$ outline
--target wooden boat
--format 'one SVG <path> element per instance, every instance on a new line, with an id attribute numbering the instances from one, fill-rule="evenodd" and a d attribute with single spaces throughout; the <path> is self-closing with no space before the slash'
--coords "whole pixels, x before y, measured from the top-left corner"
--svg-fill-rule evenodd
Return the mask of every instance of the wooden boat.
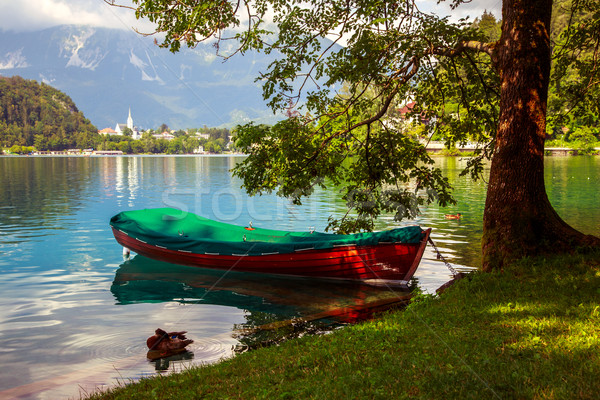
<path id="1" fill-rule="evenodd" d="M 393 283 L 406 284 L 416 271 L 427 243 L 431 229 L 422 230 L 418 225 L 383 231 L 346 235 L 315 232 L 292 232 L 259 228 L 237 226 L 210 220 L 193 214 L 170 208 L 159 208 L 121 212 L 110 219 L 110 224 L 116 239 L 123 247 L 149 258 L 176 264 L 226 270 L 365 281 L 371 283 L 394 281 Z"/>

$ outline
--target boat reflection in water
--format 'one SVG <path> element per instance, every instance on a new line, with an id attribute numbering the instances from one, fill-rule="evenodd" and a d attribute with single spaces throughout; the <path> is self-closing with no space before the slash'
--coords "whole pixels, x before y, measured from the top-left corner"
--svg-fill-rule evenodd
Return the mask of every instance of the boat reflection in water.
<path id="1" fill-rule="evenodd" d="M 161 302 L 176 302 L 190 304 L 207 304 L 234 307 L 245 311 L 246 323 L 234 324 L 232 336 L 240 342 L 237 352 L 272 344 L 308 333 L 318 333 L 330 331 L 341 324 L 352 323 L 371 318 L 374 313 L 405 305 L 409 300 L 412 287 L 394 287 L 374 286 L 354 281 L 345 281 L 273 275 L 189 267 L 165 263 L 137 255 L 131 259 L 124 262 L 116 272 L 111 290 L 118 304 Z M 155 361 L 159 370 L 160 361 Z"/>

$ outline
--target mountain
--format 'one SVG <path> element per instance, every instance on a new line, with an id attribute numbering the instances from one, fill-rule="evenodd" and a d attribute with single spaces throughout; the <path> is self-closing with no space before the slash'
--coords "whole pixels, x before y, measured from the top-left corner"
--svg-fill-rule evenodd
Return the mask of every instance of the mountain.
<path id="1" fill-rule="evenodd" d="M 16 75 L 46 83 L 66 93 L 91 122 L 101 129 L 125 122 L 130 107 L 135 125 L 141 128 L 155 128 L 164 123 L 174 129 L 207 126 L 228 126 L 253 120 L 272 124 L 276 119 L 263 100 L 260 84 L 254 82 L 259 70 L 264 69 L 273 60 L 263 54 L 249 53 L 243 56 L 236 55 L 226 62 L 216 56 L 213 46 L 205 44 L 192 49 L 184 48 L 176 55 L 155 45 L 153 37 L 144 37 L 132 31 L 69 25 L 33 32 L 17 33 L 0 31 L 0 75 L 7 77 Z"/>

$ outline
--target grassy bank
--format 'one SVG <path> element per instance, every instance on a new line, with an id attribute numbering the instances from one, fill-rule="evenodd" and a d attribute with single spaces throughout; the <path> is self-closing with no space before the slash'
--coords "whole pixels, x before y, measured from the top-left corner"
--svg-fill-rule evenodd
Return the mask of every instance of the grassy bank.
<path id="1" fill-rule="evenodd" d="M 147 379 L 95 397 L 105 399 L 269 398 L 424 398 L 431 399 L 534 398 L 547 399 L 596 398 L 600 392 L 600 254 L 555 258 L 551 260 L 525 260 L 498 274 L 477 273 L 460 281 L 441 296 L 421 296 L 404 311 L 386 313 L 374 320 L 346 328 L 325 336 L 300 338 L 277 346 L 246 353 L 217 365 L 189 370 L 184 373 Z"/>

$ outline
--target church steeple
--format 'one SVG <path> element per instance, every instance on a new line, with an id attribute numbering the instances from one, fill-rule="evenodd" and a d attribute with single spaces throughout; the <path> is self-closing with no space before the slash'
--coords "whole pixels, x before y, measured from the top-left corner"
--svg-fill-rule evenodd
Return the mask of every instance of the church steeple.
<path id="1" fill-rule="evenodd" d="M 127 127 L 132 130 L 133 130 L 134 126 L 133 125 L 133 120 L 131 116 L 131 110 L 129 106 L 129 113 L 127 121 Z"/>

